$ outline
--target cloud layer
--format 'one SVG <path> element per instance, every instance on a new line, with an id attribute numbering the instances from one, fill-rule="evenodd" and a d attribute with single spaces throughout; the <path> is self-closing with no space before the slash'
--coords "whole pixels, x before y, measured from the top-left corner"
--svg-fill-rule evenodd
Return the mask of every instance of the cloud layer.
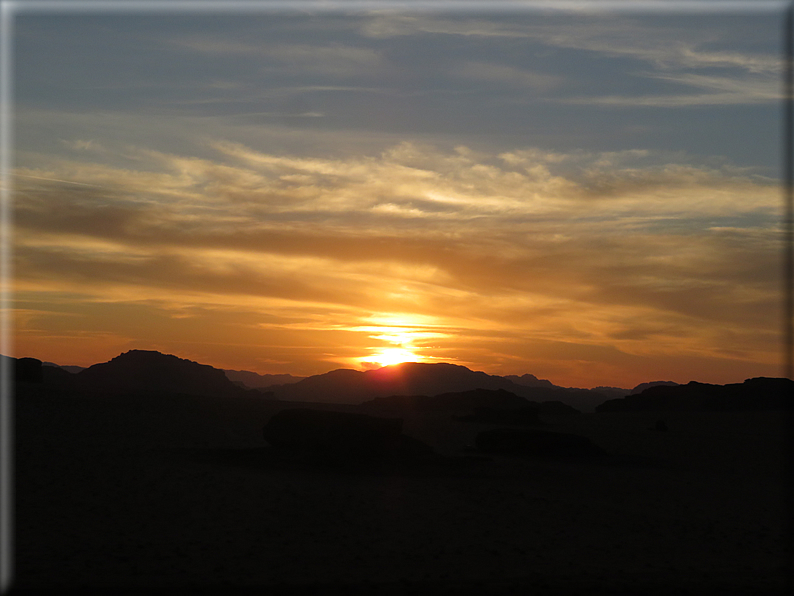
<path id="1" fill-rule="evenodd" d="M 762 177 L 732 167 L 674 163 L 647 151 L 560 154 L 527 147 L 492 155 L 461 146 L 452 151 L 401 142 L 377 155 L 334 159 L 261 153 L 238 143 L 213 142 L 217 161 L 142 149 L 139 156 L 146 168 L 125 170 L 89 162 L 54 160 L 47 168 L 17 170 L 15 222 L 16 286 L 23 303 L 44 295 L 89 303 L 146 305 L 164 317 L 198 317 L 210 337 L 227 334 L 214 321 L 215 313 L 235 314 L 234 326 L 267 340 L 274 332 L 292 341 L 309 331 L 333 338 L 296 373 L 331 363 L 344 365 L 391 341 L 371 331 L 373 319 L 398 321 L 404 340 L 424 358 L 459 362 L 503 372 L 516 372 L 514 359 L 532 358 L 534 365 L 574 381 L 634 359 L 688 355 L 723 362 L 733 359 L 760 370 L 776 363 L 779 188 Z M 142 328 L 126 341 L 141 340 L 157 330 Z M 594 350 L 591 361 L 573 356 L 582 350 Z M 38 319 L 30 308 L 30 332 Z M 562 371 L 576 363 L 582 372 Z M 543 355 L 550 345 L 561 354 Z"/>
<path id="2" fill-rule="evenodd" d="M 313 375 L 336 366 L 359 366 L 388 349 L 405 349 L 429 361 L 451 361 L 496 373 L 531 373 L 567 385 L 626 385 L 659 378 L 726 382 L 779 373 L 780 123 L 781 15 L 747 10 L 739 14 L 554 11 L 362 11 L 329 10 L 172 16 L 83 13 L 66 19 L 40 12 L 15 17 L 14 214 L 16 343 L 20 353 L 67 364 L 92 364 L 133 347 L 160 349 L 226 368 Z"/>

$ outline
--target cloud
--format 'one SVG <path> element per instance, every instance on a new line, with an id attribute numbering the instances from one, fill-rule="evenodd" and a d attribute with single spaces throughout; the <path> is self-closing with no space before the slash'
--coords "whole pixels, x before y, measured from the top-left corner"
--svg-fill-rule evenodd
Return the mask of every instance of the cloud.
<path id="1" fill-rule="evenodd" d="M 100 151 L 104 149 L 100 143 L 94 140 L 88 139 L 77 139 L 69 141 L 65 140 L 60 141 L 67 147 L 78 151 L 84 151 L 91 150 Z"/>
<path id="2" fill-rule="evenodd" d="M 716 105 L 741 105 L 778 102 L 783 98 L 782 87 L 779 77 L 747 77 L 739 78 L 689 74 L 645 74 L 649 78 L 667 81 L 677 84 L 706 90 L 708 92 L 699 94 L 614 96 L 577 97 L 557 101 L 568 104 L 588 104 L 610 106 L 645 107 L 682 107 Z"/>
<path id="3" fill-rule="evenodd" d="M 564 103 L 616 106 L 682 107 L 686 106 L 754 104 L 778 101 L 782 98 L 780 82 L 783 62 L 779 54 L 720 48 L 729 44 L 736 45 L 736 33 L 710 18 L 702 27 L 692 26 L 692 22 L 676 24 L 618 15 L 590 15 L 586 17 L 532 14 L 532 18 L 514 19 L 453 18 L 446 16 L 421 16 L 377 15 L 362 24 L 362 34 L 374 38 L 387 38 L 399 36 L 440 34 L 471 37 L 519 38 L 525 41 L 527 55 L 539 55 L 536 44 L 554 50 L 573 50 L 589 55 L 629 59 L 651 66 L 651 70 L 634 69 L 628 73 L 634 78 L 662 80 L 709 91 L 705 93 L 628 94 L 555 99 Z M 529 72 L 510 66 L 472 62 L 458 67 L 454 74 L 474 79 L 506 82 L 546 91 L 578 82 L 558 76 Z M 547 58 L 551 65 L 555 59 L 553 54 Z"/>
<path id="4" fill-rule="evenodd" d="M 422 34 L 438 34 L 483 37 L 524 37 L 526 28 L 521 24 L 516 25 L 505 21 L 497 22 L 479 18 L 461 18 L 453 19 L 435 16 L 422 15 L 376 14 L 362 20 L 360 29 L 361 34 L 366 37 L 381 39 Z"/>
<path id="5" fill-rule="evenodd" d="M 503 65 L 483 62 L 472 61 L 464 63 L 452 71 L 453 76 L 476 81 L 501 84 L 511 86 L 524 87 L 539 91 L 547 91 L 558 87 L 563 81 L 563 77 L 538 72 L 534 72 Z"/>
<path id="6" fill-rule="evenodd" d="M 413 332 L 420 355 L 463 363 L 508 367 L 525 344 L 554 345 L 571 357 L 580 352 L 593 355 L 595 365 L 614 371 L 637 358 L 670 357 L 683 353 L 720 362 L 729 357 L 756 368 L 771 365 L 778 321 L 779 186 L 731 164 L 696 164 L 647 150 L 561 153 L 530 147 L 492 154 L 462 146 L 447 151 L 416 143 L 400 143 L 378 154 L 330 158 L 262 153 L 237 143 L 213 142 L 218 160 L 140 150 L 142 170 L 122 169 L 98 163 L 56 160 L 40 168 L 18 168 L 15 184 L 15 290 L 23 303 L 37 296 L 47 304 L 70 304 L 76 295 L 85 304 L 149 305 L 146 316 L 179 317 L 199 307 L 205 326 L 226 318 L 238 329 L 266 319 L 268 331 L 297 346 L 315 332 L 330 342 L 325 350 L 312 348 L 302 366 L 355 365 L 384 342 L 361 330 L 367 320 L 399 312 Z M 32 342 L 51 315 L 29 315 L 18 333 Z M 130 338 L 107 323 L 103 337 Z M 548 354 L 541 359 L 549 371 L 564 372 Z M 289 350 L 279 348 L 267 358 L 287 359 Z M 227 332 L 214 332 L 222 344 L 230 344 Z M 141 332 L 161 337 L 154 323 Z M 584 366 L 569 379 L 595 370 Z M 436 336 L 420 335 L 429 324 Z"/>
<path id="7" fill-rule="evenodd" d="M 760 119 L 778 95 L 779 61 L 766 38 L 733 39 L 730 21 L 582 16 L 451 14 L 435 13 L 302 20 L 257 22 L 230 38 L 223 22 L 204 29 L 206 36 L 161 41 L 167 30 L 144 34 L 125 26 L 124 44 L 97 70 L 76 59 L 55 77 L 58 61 L 38 60 L 33 42 L 24 47 L 29 68 L 15 112 L 15 289 L 21 313 L 18 341 L 69 348 L 66 338 L 124 348 L 148 339 L 161 346 L 189 345 L 199 359 L 203 345 L 214 345 L 227 360 L 248 351 L 259 361 L 300 362 L 298 374 L 318 372 L 374 354 L 393 328 L 406 329 L 423 355 L 505 372 L 558 373 L 609 384 L 608 375 L 650 369 L 652 363 L 711 362 L 709 370 L 769 372 L 777 343 L 780 188 L 777 181 L 760 175 L 776 169 L 739 168 L 726 160 L 651 149 L 680 142 L 683 129 L 693 151 L 732 151 L 753 163 L 770 162 L 746 119 L 739 119 L 732 138 L 750 131 L 738 146 L 701 138 L 711 123 L 696 120 L 701 111 L 659 113 L 573 109 L 564 102 L 605 106 L 761 105 Z M 59 35 L 60 47 L 81 50 L 71 30 Z M 114 64 L 135 59 L 130 82 Z M 363 28 L 336 44 L 328 41 L 358 25 Z M 638 145 L 626 144 L 624 132 L 632 126 Z M 625 151 L 586 151 L 595 146 L 628 147 Z"/>
<path id="8" fill-rule="evenodd" d="M 328 76 L 345 77 L 354 76 L 378 71 L 383 65 L 383 60 L 376 50 L 371 48 L 350 46 L 337 43 L 323 45 L 317 44 L 277 43 L 251 43 L 231 41 L 224 39 L 185 38 L 172 41 L 176 46 L 207 54 L 225 56 L 243 56 L 257 60 L 264 71 L 277 70 L 288 72 L 295 70 L 306 73 L 320 73 Z"/>

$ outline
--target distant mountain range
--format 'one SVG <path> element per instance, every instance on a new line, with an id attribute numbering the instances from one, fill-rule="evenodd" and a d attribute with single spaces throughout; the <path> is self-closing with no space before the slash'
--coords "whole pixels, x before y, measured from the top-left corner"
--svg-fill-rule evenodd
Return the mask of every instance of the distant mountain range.
<path id="1" fill-rule="evenodd" d="M 42 362 L 42 366 L 49 367 L 55 367 L 60 368 L 70 373 L 76 374 L 87 368 L 85 367 L 71 365 L 59 365 L 55 363 L 49 362 Z"/>
<path id="2" fill-rule="evenodd" d="M 641 384 L 631 390 L 611 387 L 588 389 L 564 388 L 530 374 L 503 377 L 470 370 L 463 366 L 444 363 L 405 363 L 367 371 L 343 369 L 303 378 L 286 375 L 262 375 L 248 371 L 226 371 L 155 351 L 131 350 L 108 361 L 84 369 L 80 367 L 64 367 L 30 358 L 13 359 L 18 380 L 64 389 L 114 394 L 159 393 L 176 393 L 225 397 L 252 396 L 295 402 L 358 404 L 395 396 L 433 396 L 482 390 L 506 392 L 532 402 L 560 402 L 584 412 L 636 411 L 658 409 L 735 409 L 780 407 L 790 395 L 794 395 L 794 383 L 787 379 L 750 379 L 741 384 L 715 385 L 693 382 L 683 385 L 662 381 Z"/>
<path id="3" fill-rule="evenodd" d="M 224 373 L 231 381 L 253 389 L 269 387 L 275 385 L 289 384 L 299 382 L 306 377 L 298 377 L 287 374 L 261 374 L 249 371 L 237 370 L 228 370 L 224 369 Z"/>
<path id="4" fill-rule="evenodd" d="M 77 367 L 63 367 L 29 358 L 17 360 L 17 379 L 21 371 L 27 380 L 36 382 L 32 361 L 39 365 L 38 381 L 50 387 L 66 391 L 80 391 L 98 394 L 118 395 L 133 394 L 184 394 L 206 396 L 231 397 L 249 394 L 251 390 L 239 386 L 230 380 L 222 370 L 175 356 L 147 350 L 131 350 L 120 355 L 107 362 L 96 364 L 84 369 Z M 80 368 L 74 372 L 68 372 L 76 368 Z"/>
<path id="5" fill-rule="evenodd" d="M 463 366 L 444 363 L 403 363 L 374 370 L 360 371 L 341 369 L 309 377 L 295 383 L 267 388 L 278 400 L 332 403 L 359 404 L 378 398 L 399 395 L 405 396 L 416 395 L 432 396 L 444 393 L 458 393 L 478 389 L 503 390 L 532 401 L 559 401 L 585 412 L 593 412 L 596 406 L 614 396 L 593 390 L 557 387 L 548 381 L 542 381 L 531 375 L 515 377 L 518 383 L 509 378 L 473 371 Z M 622 390 L 622 395 L 627 395 L 630 390 Z"/>
<path id="6" fill-rule="evenodd" d="M 226 376 L 233 382 L 244 387 L 253 389 L 297 382 L 306 377 L 298 377 L 287 374 L 261 374 L 251 371 L 222 369 Z M 85 367 L 70 365 L 61 365 L 51 362 L 44 361 L 41 366 L 59 368 L 71 373 L 76 374 L 86 369 Z"/>
<path id="7" fill-rule="evenodd" d="M 427 402 L 425 398 L 447 394 L 467 394 L 471 400 L 479 389 L 491 392 L 503 401 L 508 397 L 540 403 L 558 402 L 584 412 L 607 412 L 682 409 L 763 409 L 784 407 L 794 392 L 794 382 L 787 379 L 750 378 L 742 384 L 716 385 L 692 382 L 682 386 L 666 380 L 644 383 L 631 390 L 611 387 L 581 389 L 560 387 L 529 374 L 504 376 L 491 375 L 448 363 L 404 363 L 367 371 L 341 369 L 304 378 L 287 375 L 261 375 L 253 372 L 223 370 L 156 351 L 130 350 L 108 361 L 88 367 L 65 367 L 31 358 L 12 359 L 17 380 L 26 383 L 40 383 L 48 387 L 66 391 L 85 391 L 109 395 L 132 394 L 181 394 L 226 397 L 248 396 L 286 401 L 336 404 L 408 404 L 443 403 L 444 399 Z M 426 396 L 421 399 L 405 399 L 411 396 Z"/>
<path id="8" fill-rule="evenodd" d="M 760 377 L 746 380 L 742 383 L 718 385 L 693 382 L 683 385 L 659 385 L 648 387 L 640 393 L 620 399 L 609 400 L 597 406 L 596 411 L 601 413 L 614 412 L 659 411 L 681 410 L 700 411 L 776 410 L 790 408 L 794 397 L 794 381 L 784 378 L 768 378 Z"/>
<path id="9" fill-rule="evenodd" d="M 564 387 L 555 385 L 550 380 L 540 379 L 531 374 L 519 375 L 508 375 L 501 377 L 517 385 L 536 388 L 559 389 L 569 391 L 594 391 L 610 398 L 614 398 L 639 393 L 647 387 L 658 385 L 677 385 L 671 381 L 658 381 L 640 384 L 632 389 L 600 386 L 592 389 L 581 389 Z M 226 376 L 237 385 L 255 389 L 267 389 L 279 385 L 295 384 L 309 377 L 294 376 L 287 374 L 260 374 L 252 371 L 240 370 L 222 369 Z M 47 367 L 58 367 L 76 375 L 87 367 L 68 365 L 61 365 L 46 361 L 41 364 Z M 332 371 L 328 375 L 339 371 Z M 473 373 L 481 375 L 486 373 Z M 131 350 L 135 352 L 139 350 Z"/>

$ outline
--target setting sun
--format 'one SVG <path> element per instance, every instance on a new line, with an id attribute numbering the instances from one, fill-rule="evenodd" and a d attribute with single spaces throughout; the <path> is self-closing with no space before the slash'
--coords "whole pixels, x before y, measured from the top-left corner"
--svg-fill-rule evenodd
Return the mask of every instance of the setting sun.
<path id="1" fill-rule="evenodd" d="M 195 585 L 280 592 L 586 592 L 783 593 L 789 578 L 781 556 L 787 535 L 782 467 L 794 386 L 794 114 L 793 1 L 478 2 L 410 1 L 134 1 L 119 10 L 111 2 L 0 2 L 0 211 L 0 343 L 0 438 L 0 461 L 19 455 L 19 465 L 0 468 L 0 518 L 15 522 L 15 533 L 1 533 L 0 588 L 41 594 L 117 586 L 189 589 Z"/>
<path id="2" fill-rule="evenodd" d="M 366 359 L 370 362 L 373 362 L 382 366 L 388 366 L 398 364 L 405 362 L 416 362 L 420 360 L 420 358 L 408 350 L 401 348 L 387 348 Z"/>
<path id="3" fill-rule="evenodd" d="M 774 142 L 780 92 L 780 32 L 770 12 L 737 36 L 734 16 L 658 22 L 649 15 L 606 24 L 609 19 L 562 10 L 554 15 L 511 9 L 511 15 L 418 11 L 405 14 L 305 8 L 164 20 L 158 26 L 108 13 L 97 28 L 92 17 L 41 19 L 39 9 L 14 22 L 13 87 L 14 160 L 2 171 L 9 198 L 9 263 L 13 263 L 10 352 L 64 365 L 92 366 L 131 349 L 158 350 L 224 369 L 306 377 L 345 367 L 362 371 L 403 362 L 454 363 L 492 374 L 536 376 L 567 387 L 633 387 L 650 379 L 723 383 L 780 375 L 782 303 L 780 299 L 780 143 Z"/>

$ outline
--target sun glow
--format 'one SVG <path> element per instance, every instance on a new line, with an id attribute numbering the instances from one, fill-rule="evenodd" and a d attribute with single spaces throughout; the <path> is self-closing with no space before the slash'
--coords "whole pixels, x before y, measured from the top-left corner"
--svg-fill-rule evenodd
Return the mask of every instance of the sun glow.
<path id="1" fill-rule="evenodd" d="M 351 329 L 351 330 L 367 334 L 369 340 L 375 340 L 378 344 L 367 346 L 368 355 L 351 359 L 351 363 L 365 369 L 394 365 L 409 362 L 425 362 L 433 358 L 421 354 L 430 347 L 427 342 L 432 339 L 445 338 L 446 334 L 440 331 L 438 323 L 434 318 L 410 314 L 378 314 L 368 317 L 363 325 Z"/>
<path id="2" fill-rule="evenodd" d="M 399 348 L 387 348 L 381 350 L 377 353 L 367 358 L 368 361 L 375 363 L 381 366 L 388 366 L 408 362 L 416 362 L 422 359 L 407 349 Z"/>

